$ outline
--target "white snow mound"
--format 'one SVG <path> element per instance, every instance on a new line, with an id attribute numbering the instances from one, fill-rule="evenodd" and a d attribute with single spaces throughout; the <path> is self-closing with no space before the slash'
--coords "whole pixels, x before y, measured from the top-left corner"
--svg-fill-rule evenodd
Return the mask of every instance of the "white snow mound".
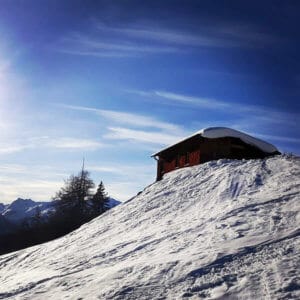
<path id="1" fill-rule="evenodd" d="M 295 157 L 276 156 L 268 159 L 243 161 L 233 160 L 220 160 L 167 173 L 162 180 L 148 187 L 139 195 L 126 203 L 120 205 L 68 235 L 59 239 L 0 257 L 0 299 L 180 299 L 184 298 L 203 299 L 295 299 L 300 297 L 300 285 L 299 281 L 300 257 L 299 229 L 300 159 Z"/>

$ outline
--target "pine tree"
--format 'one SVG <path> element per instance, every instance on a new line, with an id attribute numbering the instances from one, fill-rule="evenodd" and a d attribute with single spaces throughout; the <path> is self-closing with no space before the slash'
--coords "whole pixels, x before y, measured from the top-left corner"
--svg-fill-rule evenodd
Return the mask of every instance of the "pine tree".
<path id="1" fill-rule="evenodd" d="M 71 175 L 65 182 L 65 186 L 61 188 L 54 198 L 53 199 L 54 201 L 59 200 L 66 203 L 70 202 L 76 205 L 80 205 L 92 197 L 92 194 L 91 189 L 94 188 L 94 184 L 93 180 L 89 178 L 89 172 L 85 170 L 82 170 L 77 176 Z"/>
<path id="2" fill-rule="evenodd" d="M 101 214 L 107 210 L 108 208 L 109 197 L 108 197 L 103 183 L 102 180 L 98 186 L 97 190 L 92 199 L 93 211 L 93 213 L 97 216 Z"/>
<path id="3" fill-rule="evenodd" d="M 94 187 L 94 183 L 90 177 L 89 172 L 84 169 L 84 162 L 82 169 L 77 176 L 72 175 L 65 181 L 65 185 L 59 190 L 53 200 L 58 202 L 56 217 L 60 218 L 64 221 L 66 226 L 72 227 L 85 222 L 88 218 L 88 209 L 87 200 L 92 199 L 92 190 Z"/>

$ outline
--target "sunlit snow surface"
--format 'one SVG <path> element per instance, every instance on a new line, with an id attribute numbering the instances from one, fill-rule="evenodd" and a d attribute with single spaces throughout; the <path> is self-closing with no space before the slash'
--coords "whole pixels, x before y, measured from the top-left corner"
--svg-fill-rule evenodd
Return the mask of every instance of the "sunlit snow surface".
<path id="1" fill-rule="evenodd" d="M 278 156 L 264 160 L 237 161 L 233 160 L 221 160 L 169 173 L 160 181 L 148 187 L 135 198 L 115 208 L 70 234 L 54 241 L 0 257 L 0 299 L 20 299 L 192 299 L 204 298 L 211 299 L 296 299 L 300 297 L 299 271 L 300 267 L 299 223 L 300 158 L 282 156 Z"/>

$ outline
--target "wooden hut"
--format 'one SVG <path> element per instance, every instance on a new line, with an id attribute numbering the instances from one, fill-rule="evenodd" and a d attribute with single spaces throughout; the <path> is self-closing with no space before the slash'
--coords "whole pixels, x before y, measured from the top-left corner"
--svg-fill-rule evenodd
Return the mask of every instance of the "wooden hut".
<path id="1" fill-rule="evenodd" d="M 223 158 L 236 159 L 249 159 L 262 158 L 276 154 L 280 154 L 276 147 L 266 142 L 236 130 L 223 127 L 213 127 L 203 129 L 188 137 L 174 144 L 167 147 L 152 155 L 157 161 L 157 180 L 160 180 L 164 174 L 179 168 L 200 164 L 209 161 Z"/>

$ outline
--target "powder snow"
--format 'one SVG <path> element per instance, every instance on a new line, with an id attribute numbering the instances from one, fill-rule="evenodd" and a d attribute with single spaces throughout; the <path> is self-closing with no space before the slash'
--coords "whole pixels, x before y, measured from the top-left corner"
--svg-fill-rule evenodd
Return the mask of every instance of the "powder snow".
<path id="1" fill-rule="evenodd" d="M 299 271 L 300 267 L 300 248 L 299 237 L 300 159 L 292 156 L 276 156 L 260 160 L 218 160 L 168 173 L 162 180 L 147 187 L 141 194 L 114 208 L 71 233 L 59 239 L 0 257 L 0 299 L 186 299 L 215 299 L 219 298 L 234 299 L 295 299 L 300 297 Z"/>

